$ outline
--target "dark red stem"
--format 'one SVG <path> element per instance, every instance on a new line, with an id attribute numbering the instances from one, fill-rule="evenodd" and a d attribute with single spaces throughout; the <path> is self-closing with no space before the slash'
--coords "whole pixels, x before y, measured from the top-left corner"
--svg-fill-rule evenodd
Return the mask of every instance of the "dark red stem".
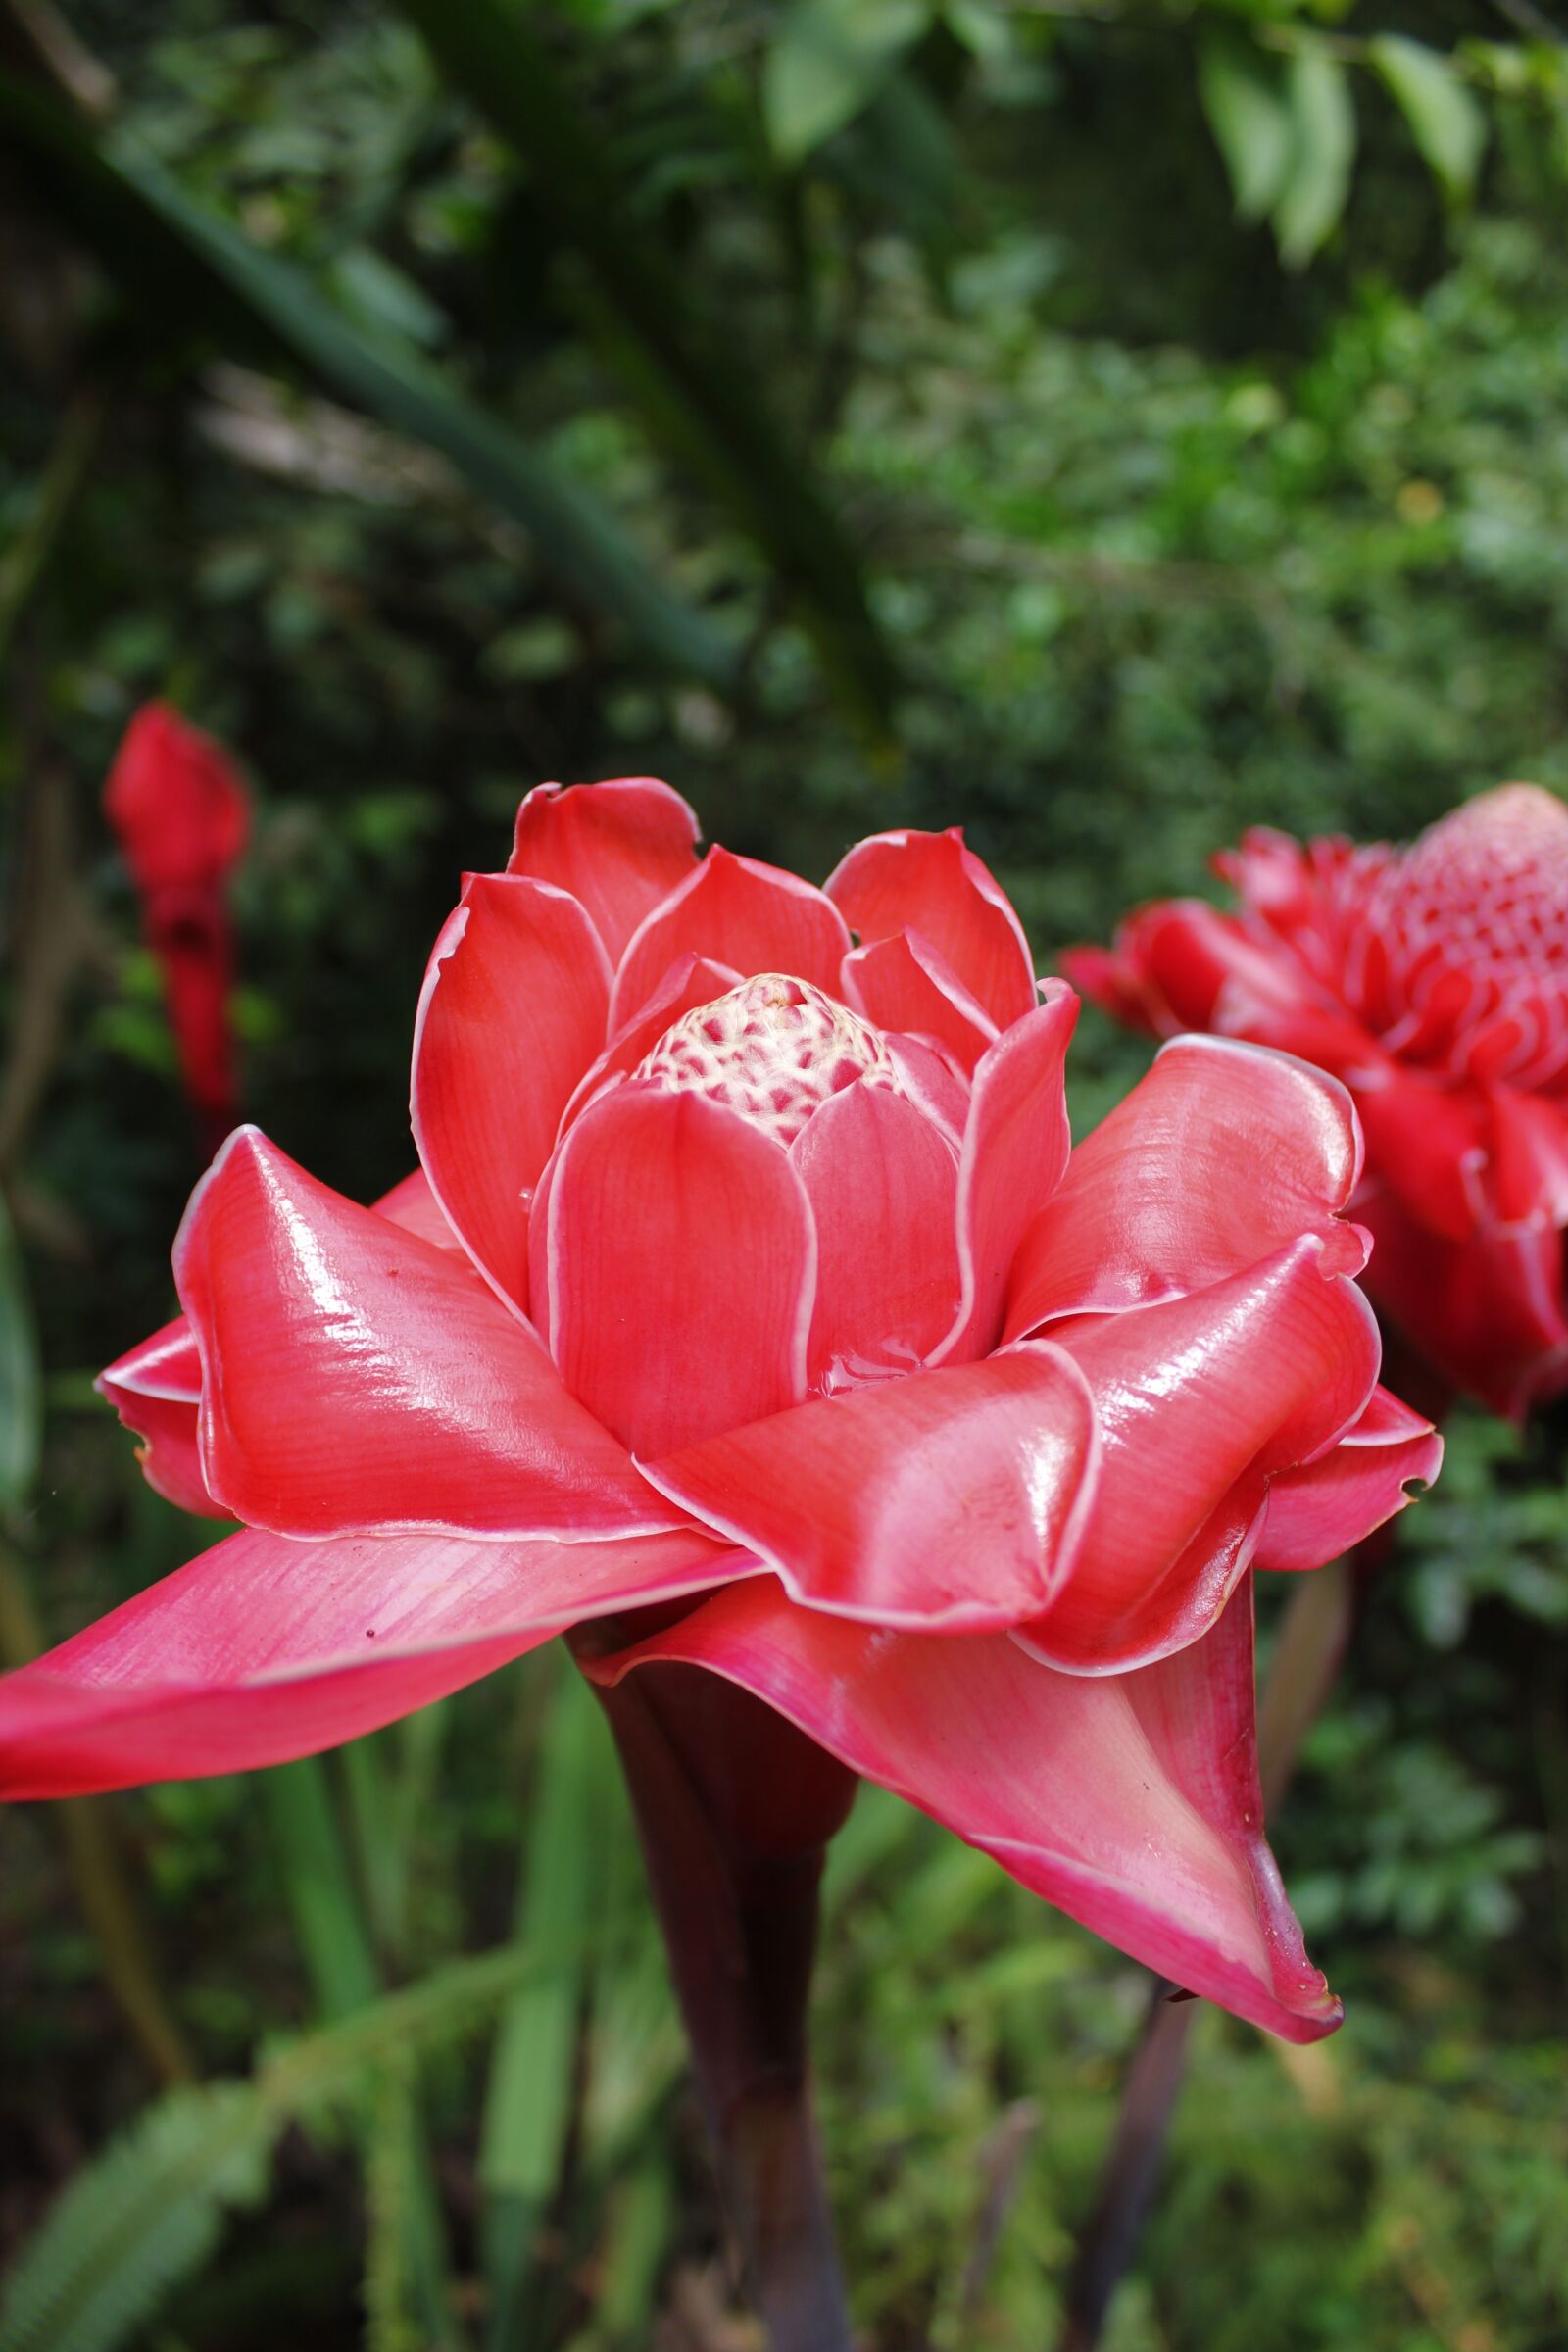
<path id="1" fill-rule="evenodd" d="M 741 2253 L 751 2295 L 768 2329 L 770 2352 L 851 2352 L 852 2339 L 810 2093 L 807 2018 L 825 1845 L 853 1802 L 855 1778 L 779 1716 L 736 1688 L 692 1667 L 660 1664 L 639 1669 L 613 1688 L 598 1687 L 621 1757 L 714 2149 L 721 2196 Z M 595 1627 L 574 1638 L 579 1658 L 626 1638 Z"/>

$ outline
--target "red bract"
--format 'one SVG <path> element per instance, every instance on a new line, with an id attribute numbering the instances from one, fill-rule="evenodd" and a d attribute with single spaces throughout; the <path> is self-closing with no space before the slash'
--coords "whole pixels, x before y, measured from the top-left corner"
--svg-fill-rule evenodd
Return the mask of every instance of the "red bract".
<path id="1" fill-rule="evenodd" d="M 1508 784 L 1468 802 L 1406 848 L 1294 838 L 1259 828 L 1214 860 L 1241 900 L 1235 914 L 1190 900 L 1150 905 L 1122 925 L 1113 950 L 1075 949 L 1063 960 L 1077 983 L 1121 1019 L 1162 1035 L 1196 1028 L 1283 1048 L 1336 1074 L 1352 1092 L 1366 1135 L 1368 1166 L 1351 1210 L 1376 1238 L 1366 1287 L 1399 1331 L 1450 1384 L 1516 1417 L 1568 1386 L 1562 1231 L 1568 1220 L 1568 808 L 1533 784 Z"/>
<path id="2" fill-rule="evenodd" d="M 123 736 L 106 786 L 104 805 L 141 897 L 147 939 L 161 969 L 184 1085 L 205 1131 L 215 1144 L 233 1122 L 235 1096 L 229 1004 L 234 946 L 227 905 L 227 878 L 245 849 L 250 811 L 244 787 L 222 749 L 166 705 L 154 702 L 138 710 Z"/>
<path id="3" fill-rule="evenodd" d="M 13 1794 L 51 1794 L 264 1764 L 345 1740 L 470 1681 L 565 1628 L 611 1699 L 647 1688 L 693 1785 L 713 1778 L 722 1709 L 680 1710 L 679 1692 L 740 1686 L 854 1772 L 885 1783 L 997 1856 L 1017 1878 L 1159 1970 L 1295 2039 L 1329 2031 L 1339 2011 L 1305 1954 L 1262 1838 L 1253 1743 L 1250 1567 L 1314 1567 L 1398 1508 L 1441 1451 L 1431 1428 L 1379 1389 L 1377 1329 L 1355 1282 L 1365 1244 L 1339 1216 L 1359 1173 L 1357 1122 L 1343 1088 L 1282 1056 L 1184 1039 L 1087 1144 L 1070 1153 L 1062 1070 L 1077 1001 L 1059 980 L 1037 988 L 1021 928 L 997 883 L 955 834 L 889 833 L 854 849 L 823 889 L 717 848 L 699 863 L 691 810 L 662 783 L 636 779 L 529 796 L 508 873 L 470 878 L 432 954 L 416 1028 L 412 1118 L 422 1168 L 370 1211 L 328 1191 L 253 1129 L 234 1135 L 193 1199 L 174 1250 L 183 1321 L 119 1362 L 103 1382 L 166 1494 L 244 1520 L 245 1530 L 0 1686 L 0 1749 Z M 843 1810 L 843 1774 L 799 1799 L 758 1749 L 756 1785 L 707 1796 L 759 1850 L 809 1845 Z"/>

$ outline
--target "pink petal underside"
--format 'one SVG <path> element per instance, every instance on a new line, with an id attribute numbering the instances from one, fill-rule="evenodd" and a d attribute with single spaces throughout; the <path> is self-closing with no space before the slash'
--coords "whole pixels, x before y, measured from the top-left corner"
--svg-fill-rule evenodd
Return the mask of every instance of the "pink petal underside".
<path id="1" fill-rule="evenodd" d="M 1350 1229 L 1335 1229 L 1334 1213 L 1345 1206 L 1358 1174 L 1359 1135 L 1349 1097 L 1339 1083 L 1283 1056 L 1218 1040 L 1186 1036 L 1164 1048 L 1147 1076 L 1074 1152 L 1063 1181 L 1023 1239 L 1014 1268 L 1005 1328 L 1009 1339 L 1037 1331 L 1063 1314 L 1136 1306 L 1188 1294 L 1238 1272 L 1311 1231 L 1327 1240 L 1341 1230 L 1346 1266 L 1360 1262 L 1361 1250 Z"/>
<path id="2" fill-rule="evenodd" d="M 1568 1320 L 1564 1311 L 1565 1284 L 1563 1236 L 1552 1227 L 1479 1234 L 1469 1240 L 1450 1240 L 1418 1223 L 1390 1189 L 1367 1187 L 1356 1209 L 1375 1244 L 1364 1280 L 1370 1297 L 1409 1345 L 1464 1394 L 1477 1397 L 1496 1412 L 1519 1418 L 1568 1389 Z"/>
<path id="3" fill-rule="evenodd" d="M 1330 1451 L 1308 1467 L 1280 1474 L 1269 1482 L 1267 1516 L 1253 1556 L 1259 1569 L 1294 1571 L 1316 1569 L 1343 1554 L 1402 1509 L 1439 1475 L 1445 1444 L 1432 1425 L 1379 1385 L 1360 1419 Z"/>
<path id="4" fill-rule="evenodd" d="M 355 1738 L 462 1687 L 534 1647 L 566 1624 L 705 1590 L 755 1566 L 697 1533 L 665 1534 L 632 1542 L 524 1544 L 426 1537 L 356 1538 L 307 1544 L 248 1530 L 214 1547 L 38 1660 L 0 1681 L 0 1796 L 52 1796 L 267 1766 Z"/>
<path id="5" fill-rule="evenodd" d="M 1077 1017 L 1078 1000 L 1063 982 L 1049 981 L 1045 1003 L 1006 1030 L 977 1066 L 961 1152 L 957 1215 L 962 1299 L 952 1331 L 932 1361 L 964 1360 L 990 1352 L 1001 1337 L 1009 1279 L 1020 1240 L 1060 1182 L 1069 1162 L 1070 1137 L 1064 1087 L 1065 1056 Z"/>
<path id="6" fill-rule="evenodd" d="M 868 838 L 850 851 L 824 887 L 864 946 L 908 930 L 919 932 L 1000 1029 L 1024 1017 L 1037 1002 L 1033 962 L 1023 931 L 1006 896 L 956 830 L 939 834 L 902 830 Z"/>
<path id="7" fill-rule="evenodd" d="M 210 1491 L 251 1525 L 309 1539 L 373 1530 L 577 1539 L 649 1533 L 671 1522 L 620 1447 L 567 1393 L 533 1332 L 494 1297 L 463 1257 L 425 1243 L 313 1180 L 252 1128 L 232 1136 L 193 1198 L 175 1245 L 175 1277 L 200 1347 L 203 1372 L 202 1451 Z"/>
<path id="8" fill-rule="evenodd" d="M 806 1393 L 806 1348 L 815 1289 L 815 1239 L 804 1188 L 782 1148 L 740 1116 L 694 1094 L 668 1094 L 634 1080 L 590 1104 L 565 1137 L 534 1208 L 547 1227 L 548 1340 L 564 1380 L 603 1424 L 640 1454 L 660 1453 L 797 1402 Z"/>
<path id="9" fill-rule="evenodd" d="M 844 960 L 843 982 L 846 1001 L 880 1029 L 933 1039 L 965 1073 L 972 1073 L 981 1055 L 999 1035 L 996 1023 L 931 945 L 917 933 L 905 932 L 855 950 Z"/>
<path id="10" fill-rule="evenodd" d="M 1250 1591 L 1243 1589 L 1205 1639 L 1174 1658 L 1131 1674 L 1095 1682 L 1056 1674 L 1028 1657 L 1005 1634 L 956 1639 L 860 1627 L 792 1605 L 769 1580 L 758 1579 L 715 1597 L 672 1628 L 590 1670 L 610 1681 L 657 1658 L 683 1659 L 724 1676 L 763 1698 L 855 1771 L 891 1788 L 995 1858 L 1022 1884 L 1156 1972 L 1293 2041 L 1318 2039 L 1340 2023 L 1340 2006 L 1310 1964 L 1262 1834 L 1253 1720 Z"/>
<path id="11" fill-rule="evenodd" d="M 907 1373 L 923 1360 L 953 1324 L 961 1287 L 955 1225 L 958 1159 L 948 1140 L 912 1102 L 883 1087 L 855 1084 L 825 1102 L 808 1121 L 789 1152 L 810 1204 L 819 1248 L 816 1298 L 809 1342 L 808 1376 L 812 1389 L 893 1372 Z"/>
<path id="12" fill-rule="evenodd" d="M 123 1426 L 139 1437 L 138 1460 L 150 1486 L 177 1507 L 203 1516 L 231 1517 L 207 1492 L 200 1456 L 197 1410 L 201 1393 L 200 1354 L 187 1317 L 181 1314 L 107 1368 L 94 1384 L 112 1404 Z M 461 1249 L 434 1200 L 422 1170 L 416 1169 L 374 1204 L 377 1213 L 450 1250 Z"/>
<path id="13" fill-rule="evenodd" d="M 549 783 L 528 794 L 519 808 L 508 873 L 529 875 L 566 891 L 588 910 L 612 963 L 618 959 L 634 930 L 655 906 L 690 876 L 700 831 L 694 810 L 670 786 L 651 778 L 631 778 L 564 788 Z"/>
<path id="14" fill-rule="evenodd" d="M 841 915 L 819 891 L 791 873 L 715 848 L 679 888 L 648 916 L 628 944 L 616 975 L 611 1012 L 612 1031 L 623 1025 L 640 1009 L 677 956 L 689 951 L 734 970 L 743 978 L 775 970 L 838 995 L 842 960 L 851 944 Z"/>
<path id="15" fill-rule="evenodd" d="M 603 1048 L 611 979 L 609 962 L 588 915 L 573 898 L 529 877 L 471 876 L 430 957 L 416 1023 L 411 1106 L 415 1140 L 434 1194 L 482 1274 L 523 1313 L 528 1310 L 527 1199 L 553 1148 L 562 1112 L 584 1072 Z"/>
<path id="16" fill-rule="evenodd" d="M 676 959 L 646 1003 L 616 1034 L 584 1074 L 562 1114 L 562 1132 L 571 1125 L 586 1103 L 614 1079 L 629 1075 L 681 1016 L 727 994 L 738 982 L 740 974 L 688 952 Z"/>
<path id="17" fill-rule="evenodd" d="M 1015 1625 L 1045 1605 L 1071 1568 L 1094 1485 L 1097 1445 L 1093 1411 L 1084 1382 L 1062 1351 L 1037 1344 L 985 1361 L 871 1385 L 736 1429 L 647 1465 L 648 1478 L 692 1514 L 775 1567 L 794 1598 L 809 1606 L 880 1624 L 965 1632 Z"/>
<path id="18" fill-rule="evenodd" d="M 1052 1334 L 1075 1359 L 1094 1395 L 1103 1446 L 1096 1503 L 1074 1569 L 1049 1610 L 1025 1630 L 1036 1654 L 1066 1671 L 1098 1675 L 1151 1662 L 1195 1640 L 1212 1622 L 1249 1556 L 1226 1536 L 1217 1551 L 1202 1530 L 1237 1516 L 1250 1524 L 1266 1475 L 1312 1460 L 1361 1416 L 1376 1383 L 1380 1350 L 1374 1318 L 1352 1281 L 1324 1271 L 1328 1253 L 1316 1237 L 1307 1237 L 1245 1272 L 1187 1298 L 1054 1326 Z"/>

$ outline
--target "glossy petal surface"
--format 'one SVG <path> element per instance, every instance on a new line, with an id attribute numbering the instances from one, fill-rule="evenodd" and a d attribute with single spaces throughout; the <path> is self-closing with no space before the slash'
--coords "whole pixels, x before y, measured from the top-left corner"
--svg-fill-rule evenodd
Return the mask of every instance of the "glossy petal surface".
<path id="1" fill-rule="evenodd" d="M 1040 1344 L 974 1364 L 877 1383 L 727 1432 L 647 1465 L 649 1478 L 682 1507 L 776 1568 L 795 1599 L 885 1626 L 923 1626 L 960 1632 L 1016 1624 L 1041 1608 L 1071 1570 L 1095 1478 L 1097 1439 L 1089 1393 L 1075 1367 L 1056 1349 Z"/>
<path id="2" fill-rule="evenodd" d="M 906 930 L 919 933 L 1000 1028 L 1022 1019 L 1036 1004 L 1033 960 L 1015 912 L 989 871 L 955 830 L 939 834 L 901 830 L 869 838 L 851 850 L 824 886 L 864 947 Z"/>
<path id="3" fill-rule="evenodd" d="M 674 894 L 651 913 L 629 943 L 616 975 L 612 1007 L 612 1027 L 621 1026 L 637 1012 L 675 959 L 689 951 L 735 971 L 742 979 L 773 970 L 813 984 L 836 996 L 841 991 L 840 966 L 851 943 L 841 915 L 817 889 L 786 871 L 715 848 Z"/>
<path id="4" fill-rule="evenodd" d="M 547 1220 L 548 1342 L 567 1387 L 608 1429 L 641 1455 L 656 1454 L 786 1406 L 805 1396 L 807 1348 L 815 1287 L 815 1238 L 805 1191 L 784 1150 L 736 1114 L 698 1096 L 628 1083 L 590 1105 L 571 1128 L 553 1166 L 535 1217 Z"/>
<path id="5" fill-rule="evenodd" d="M 1262 1835 L 1253 1723 L 1250 1598 L 1245 1588 L 1206 1639 L 1177 1657 L 1125 1676 L 1096 1682 L 1052 1673 L 1003 1635 L 949 1638 L 874 1631 L 792 1605 L 776 1586 L 761 1578 L 718 1596 L 672 1628 L 596 1670 L 612 1679 L 655 1658 L 683 1659 L 726 1676 L 763 1698 L 856 1771 L 894 1790 L 990 1854 L 1023 1884 L 1153 1970 L 1294 2041 L 1315 2040 L 1340 2023 L 1341 2008 L 1308 1959 Z"/>
<path id="6" fill-rule="evenodd" d="M 631 778 L 564 788 L 545 784 L 527 795 L 519 808 L 508 873 L 530 875 L 567 892 L 583 906 L 597 929 L 612 962 L 617 960 L 633 931 L 656 905 L 691 875 L 700 829 L 693 809 L 670 786 L 652 778 Z"/>
<path id="7" fill-rule="evenodd" d="M 411 1110 L 415 1139 L 436 1199 L 477 1264 L 503 1295 L 527 1311 L 528 1235 L 527 1200 L 553 1148 L 562 1113 L 580 1078 L 604 1047 L 611 979 L 610 965 L 588 915 L 574 898 L 530 877 L 473 876 L 438 940 L 428 967 L 416 1025 Z"/>
<path id="8" fill-rule="evenodd" d="M 494 1297 L 467 1263 L 321 1187 L 253 1130 L 238 1130 L 194 1197 L 175 1248 L 176 1279 L 200 1348 L 203 1372 L 202 1449 L 209 1490 L 251 1525 L 313 1538 L 372 1529 L 579 1538 L 648 1532 L 670 1522 L 616 1443 L 569 1396 L 535 1335 Z"/>
<path id="9" fill-rule="evenodd" d="M 1104 1673 L 1154 1660 L 1197 1639 L 1213 1621 L 1247 1562 L 1226 1532 L 1217 1546 L 1200 1538 L 1242 1482 L 1241 1516 L 1250 1521 L 1268 1473 L 1310 1460 L 1359 1418 L 1376 1383 L 1381 1352 L 1374 1320 L 1354 1283 L 1325 1271 L 1325 1246 L 1309 1237 L 1242 1275 L 1186 1298 L 1053 1328 L 1090 1383 L 1103 1448 L 1097 1497 L 1075 1567 L 1050 1609 L 1026 1631 L 1040 1656 L 1070 1672 Z"/>
<path id="10" fill-rule="evenodd" d="M 1015 1264 L 1006 1323 L 1009 1339 L 1042 1328 L 1055 1317 L 1081 1310 L 1114 1310 L 1183 1296 L 1239 1272 L 1309 1232 L 1328 1239 L 1359 1174 L 1359 1137 L 1349 1097 L 1334 1080 L 1282 1056 L 1203 1037 L 1184 1037 L 1165 1048 L 1148 1075 L 1074 1152 L 1064 1179 L 1027 1234 Z M 1361 1245 L 1347 1231 L 1343 1244 L 1346 1265 L 1360 1262 Z"/>
<path id="11" fill-rule="evenodd" d="M 248 1530 L 220 1544 L 28 1666 L 0 1680 L 0 1795 L 52 1796 L 259 1767 L 317 1751 L 378 1727 L 504 1665 L 570 1622 L 700 1590 L 752 1568 L 700 1535 L 663 1535 L 630 1543 L 513 1544 L 413 1536 L 301 1544 Z"/>

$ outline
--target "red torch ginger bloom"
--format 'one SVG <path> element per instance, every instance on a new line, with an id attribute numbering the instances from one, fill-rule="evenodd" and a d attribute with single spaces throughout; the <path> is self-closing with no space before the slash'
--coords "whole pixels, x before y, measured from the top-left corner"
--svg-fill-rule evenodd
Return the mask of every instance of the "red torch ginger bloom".
<path id="1" fill-rule="evenodd" d="M 233 1123 L 235 1091 L 229 1002 L 234 956 L 227 895 L 227 878 L 245 849 L 250 808 L 242 782 L 221 747 L 165 704 L 154 702 L 138 710 L 122 741 L 106 786 L 104 806 L 140 894 L 148 943 L 161 968 L 183 1082 L 206 1136 L 215 1145 Z"/>
<path id="2" fill-rule="evenodd" d="M 55 1794 L 266 1764 L 351 1738 L 496 1669 L 564 1628 L 612 1697 L 658 1684 L 671 1743 L 715 1755 L 711 1694 L 749 1691 L 797 1745 L 734 1758 L 781 1851 L 792 1844 L 790 1755 L 821 1762 L 826 1818 L 855 1774 L 883 1782 L 998 1858 L 1017 1879 L 1159 1971 L 1294 2039 L 1337 2023 L 1263 1844 L 1253 1740 L 1251 1568 L 1311 1569 L 1395 1512 L 1440 1458 L 1433 1430 L 1380 1388 L 1377 1328 L 1356 1283 L 1365 1242 L 1340 1215 L 1360 1173 L 1357 1122 L 1343 1087 L 1280 1055 L 1183 1039 L 1086 1145 L 1070 1150 L 1062 1072 L 1077 1001 L 1061 981 L 1038 983 L 1011 906 L 957 834 L 889 833 L 854 848 L 823 889 L 718 848 L 698 862 L 693 814 L 665 785 L 639 778 L 528 796 L 506 874 L 472 876 L 434 948 L 416 1020 L 411 1109 L 420 1167 L 371 1211 L 329 1191 L 254 1129 L 233 1136 L 192 1200 L 173 1255 L 183 1317 L 104 1375 L 155 1486 L 244 1530 L 0 1685 L 0 1778 L 13 1795 Z"/>
<path id="3" fill-rule="evenodd" d="M 1369 1164 L 1351 1210 L 1376 1239 L 1366 1288 L 1396 1329 L 1452 1386 L 1517 1417 L 1568 1387 L 1562 1232 L 1568 1221 L 1568 808 L 1544 789 L 1516 782 L 1476 797 L 1404 848 L 1324 839 L 1303 843 L 1262 828 L 1214 860 L 1241 900 L 1234 914 L 1189 900 L 1145 906 L 1122 926 L 1112 952 L 1079 948 L 1063 959 L 1078 984 L 1120 1018 L 1162 1035 L 1197 1028 L 1284 1048 L 1336 1074 L 1351 1091 L 1365 1132 Z"/>

